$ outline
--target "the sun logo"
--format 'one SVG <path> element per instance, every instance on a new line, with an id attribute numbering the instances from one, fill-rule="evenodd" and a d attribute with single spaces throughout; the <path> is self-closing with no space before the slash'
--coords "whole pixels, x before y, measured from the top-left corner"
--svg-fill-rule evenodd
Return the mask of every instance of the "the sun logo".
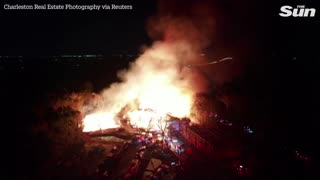
<path id="1" fill-rule="evenodd" d="M 286 5 L 280 8 L 281 13 L 278 14 L 282 17 L 291 17 L 289 16 L 296 17 L 314 17 L 316 12 L 316 9 L 314 8 L 305 8 L 305 5 L 297 5 L 297 8 L 294 8 L 290 6 Z"/>

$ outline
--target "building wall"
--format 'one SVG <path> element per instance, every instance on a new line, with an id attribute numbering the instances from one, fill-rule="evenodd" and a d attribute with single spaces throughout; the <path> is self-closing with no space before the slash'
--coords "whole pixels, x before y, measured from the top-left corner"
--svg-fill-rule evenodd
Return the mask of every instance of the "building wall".
<path id="1" fill-rule="evenodd" d="M 188 126 L 183 125 L 182 127 L 181 125 L 181 131 L 180 131 L 183 136 L 193 145 L 200 151 L 204 153 L 209 157 L 212 157 L 214 150 L 213 145 L 199 135 L 188 127 Z"/>

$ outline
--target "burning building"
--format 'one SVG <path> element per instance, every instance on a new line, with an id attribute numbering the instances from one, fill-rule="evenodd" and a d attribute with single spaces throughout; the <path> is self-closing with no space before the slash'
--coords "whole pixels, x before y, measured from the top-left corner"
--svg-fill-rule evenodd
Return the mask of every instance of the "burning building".
<path id="1" fill-rule="evenodd" d="M 168 120 L 174 117 L 179 120 L 185 118 L 190 119 L 192 124 L 197 124 L 199 121 L 192 111 L 195 103 L 196 94 L 206 93 L 208 91 L 209 83 L 207 78 L 195 68 L 190 68 L 190 64 L 199 64 L 208 62 L 206 56 L 202 56 L 204 50 L 210 43 L 214 22 L 212 18 L 202 10 L 193 14 L 192 17 L 162 15 L 151 17 L 147 24 L 148 32 L 151 38 L 155 40 L 151 46 L 144 48 L 140 56 L 135 61 L 131 62 L 129 68 L 119 71 L 117 75 L 120 81 L 112 84 L 100 93 L 101 99 L 99 106 L 95 106 L 95 111 L 86 114 L 83 120 L 84 132 L 96 131 L 103 129 L 123 127 L 129 131 L 134 131 L 134 129 L 141 129 L 148 130 L 152 129 L 164 132 L 168 124 Z"/>
<path id="2" fill-rule="evenodd" d="M 123 82 L 113 84 L 101 93 L 102 101 L 94 113 L 88 114 L 83 121 L 84 125 L 84 131 L 93 131 L 105 128 L 113 128 L 121 125 L 119 120 L 125 118 L 137 127 L 146 128 L 151 124 L 154 128 L 164 123 L 167 115 L 170 115 L 179 118 L 189 117 L 193 123 L 197 123 L 197 120 L 191 117 L 191 108 L 194 101 L 194 95 L 200 91 L 201 81 L 205 81 L 197 72 L 184 65 L 197 57 L 193 54 L 192 46 L 185 42 L 168 43 L 164 42 L 157 42 L 132 64 L 129 70 L 120 71 L 118 75 Z"/>

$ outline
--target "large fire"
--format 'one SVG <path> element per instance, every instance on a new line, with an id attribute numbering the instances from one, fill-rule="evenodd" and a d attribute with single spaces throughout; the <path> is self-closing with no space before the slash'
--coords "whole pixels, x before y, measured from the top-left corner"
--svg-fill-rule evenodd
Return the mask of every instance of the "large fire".
<path id="1" fill-rule="evenodd" d="M 94 131 L 102 129 L 116 128 L 120 126 L 119 125 L 115 119 L 115 115 L 110 113 L 100 112 L 101 113 L 96 113 L 87 115 L 83 120 L 83 122 L 84 126 L 83 131 L 86 132 Z"/>
<path id="2" fill-rule="evenodd" d="M 114 84 L 101 93 L 103 101 L 102 106 L 98 108 L 97 112 L 86 116 L 83 121 L 84 127 L 83 131 L 94 131 L 102 129 L 113 128 L 121 126 L 118 119 L 125 118 L 130 121 L 130 125 L 140 128 L 145 128 L 149 127 L 157 129 L 164 125 L 168 115 L 180 118 L 189 117 L 194 94 L 187 68 L 178 64 L 180 56 L 169 45 L 159 44 L 148 50 L 132 64 L 129 71 L 121 72 L 119 75 L 123 82 Z"/>
<path id="3" fill-rule="evenodd" d="M 208 89 L 206 78 L 194 68 L 190 68 L 189 64 L 201 63 L 206 62 L 205 57 L 199 55 L 208 43 L 208 37 L 210 37 L 211 21 L 207 17 L 205 21 L 201 18 L 191 23 L 189 19 L 165 17 L 151 23 L 149 28 L 154 28 L 150 33 L 158 32 L 163 35 L 162 41 L 156 41 L 149 47 L 144 49 L 144 52 L 135 61 L 131 63 L 129 68 L 121 71 L 117 74 L 121 82 L 114 83 L 100 93 L 101 101 L 94 112 L 85 116 L 83 123 L 84 127 L 83 131 L 93 131 L 123 126 L 125 126 L 123 122 L 128 122 L 132 127 L 145 128 L 162 129 L 166 124 L 167 117 L 188 118 L 194 123 L 197 123 L 191 116 L 191 109 L 193 105 L 195 94 L 204 92 Z M 92 109 L 93 105 L 87 109 Z"/>
<path id="4" fill-rule="evenodd" d="M 131 104 L 129 108 L 121 117 L 129 120 L 131 125 L 136 128 L 153 129 L 159 130 L 165 126 L 165 122 L 167 119 L 168 115 L 181 118 L 190 116 L 190 112 L 192 101 L 192 94 L 191 94 L 168 82 L 160 81 L 159 75 L 148 77 L 146 82 L 138 85 L 137 92 L 129 91 L 123 92 L 123 98 L 129 97 L 135 94 L 134 98 L 127 99 L 128 104 Z M 121 111 L 119 107 L 118 111 L 102 111 L 86 115 L 83 121 L 84 127 L 83 131 L 86 132 L 95 131 L 103 129 L 116 128 L 121 126 L 117 116 Z M 166 74 L 162 75 L 166 77 Z M 132 104 L 133 100 L 135 103 Z M 123 106 L 127 104 L 123 104 Z"/>
<path id="5" fill-rule="evenodd" d="M 190 116 L 191 103 L 192 97 L 174 86 L 163 86 L 163 84 L 159 84 L 153 83 L 155 81 L 151 81 L 150 85 L 145 87 L 139 96 L 137 97 L 138 101 L 138 105 L 132 109 L 124 113 L 122 117 L 129 120 L 131 125 L 136 128 L 153 129 L 160 130 L 166 126 L 166 120 L 168 120 L 168 115 L 181 118 Z M 90 114 L 86 115 L 83 121 L 84 128 L 83 129 L 84 132 L 88 132 L 112 128 L 116 128 L 122 126 L 118 119 L 117 114 L 120 112 L 97 112 Z"/>
<path id="6" fill-rule="evenodd" d="M 156 113 L 156 112 L 145 110 L 134 110 L 136 111 L 129 112 L 128 115 L 131 121 L 129 122 L 135 127 L 137 127 L 147 129 L 159 129 L 159 125 L 163 125 L 164 121 L 164 116 L 161 115 Z M 160 123 L 162 124 L 157 124 Z"/>

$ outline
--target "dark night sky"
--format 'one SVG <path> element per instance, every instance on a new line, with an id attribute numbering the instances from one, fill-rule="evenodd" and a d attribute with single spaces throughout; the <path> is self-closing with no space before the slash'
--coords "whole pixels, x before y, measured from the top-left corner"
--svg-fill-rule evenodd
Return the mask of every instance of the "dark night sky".
<path id="1" fill-rule="evenodd" d="M 47 55 L 56 54 L 92 54 L 99 53 L 106 54 L 110 52 L 125 50 L 138 50 L 139 46 L 148 42 L 148 40 L 145 29 L 145 22 L 147 17 L 155 13 L 155 3 L 151 1 L 142 1 L 138 3 L 133 3 L 130 1 L 120 1 L 123 4 L 132 4 L 135 10 L 101 11 L 54 11 L 5 11 L 1 9 L 1 29 L 2 34 L 1 43 L 2 54 L 16 55 L 23 54 L 34 55 L 43 54 Z M 93 1 L 82 1 L 83 4 L 96 4 L 114 3 L 119 1 Z M 71 4 L 81 4 L 81 2 L 65 1 L 55 0 L 50 3 L 63 4 L 67 2 Z M 48 1 L 28 1 L 29 5 L 33 2 L 41 4 Z M 14 2 L 10 1 L 10 4 L 15 4 Z M 5 4 L 3 1 L 1 4 Z"/>
<path id="2" fill-rule="evenodd" d="M 151 16 L 156 14 L 157 4 L 156 0 L 127 1 L 123 0 L 119 1 L 109 0 L 91 1 L 85 0 L 80 3 L 87 4 L 95 3 L 99 4 L 110 3 L 132 4 L 135 10 L 127 11 L 100 11 L 96 12 L 68 11 L 4 11 L 1 6 L 1 33 L 2 35 L 0 45 L 1 49 L 0 54 L 6 55 L 69 54 L 97 53 L 106 54 L 111 52 L 124 50 L 137 51 L 144 44 L 152 42 L 147 36 L 146 27 L 146 20 Z M 261 1 L 257 2 L 252 0 L 243 1 L 237 0 L 217 0 L 213 1 L 200 1 L 212 7 L 217 23 L 216 36 L 219 37 L 215 45 L 224 48 L 238 49 L 246 44 L 251 48 L 260 48 L 264 50 L 266 45 L 273 50 L 289 51 L 286 53 L 297 52 L 296 48 L 305 48 L 312 40 L 316 41 L 316 21 L 313 19 L 308 19 L 280 18 L 278 15 L 280 6 L 286 4 L 296 4 L 291 1 Z M 174 3 L 169 3 L 173 1 L 161 1 L 168 5 L 168 10 L 183 12 L 193 8 L 185 4 L 199 2 L 192 0 L 184 1 L 178 0 Z M 80 2 L 56 0 L 54 1 L 41 1 L 50 3 L 62 4 L 66 2 L 73 4 L 77 4 Z M 298 1 L 310 6 L 315 6 L 311 1 Z M 6 1 L 11 4 L 20 3 L 25 1 Z M 30 4 L 40 2 L 39 1 L 27 1 Z M 288 48 L 284 49 L 280 48 L 284 43 Z M 6 3 L 1 1 L 1 5 Z"/>

